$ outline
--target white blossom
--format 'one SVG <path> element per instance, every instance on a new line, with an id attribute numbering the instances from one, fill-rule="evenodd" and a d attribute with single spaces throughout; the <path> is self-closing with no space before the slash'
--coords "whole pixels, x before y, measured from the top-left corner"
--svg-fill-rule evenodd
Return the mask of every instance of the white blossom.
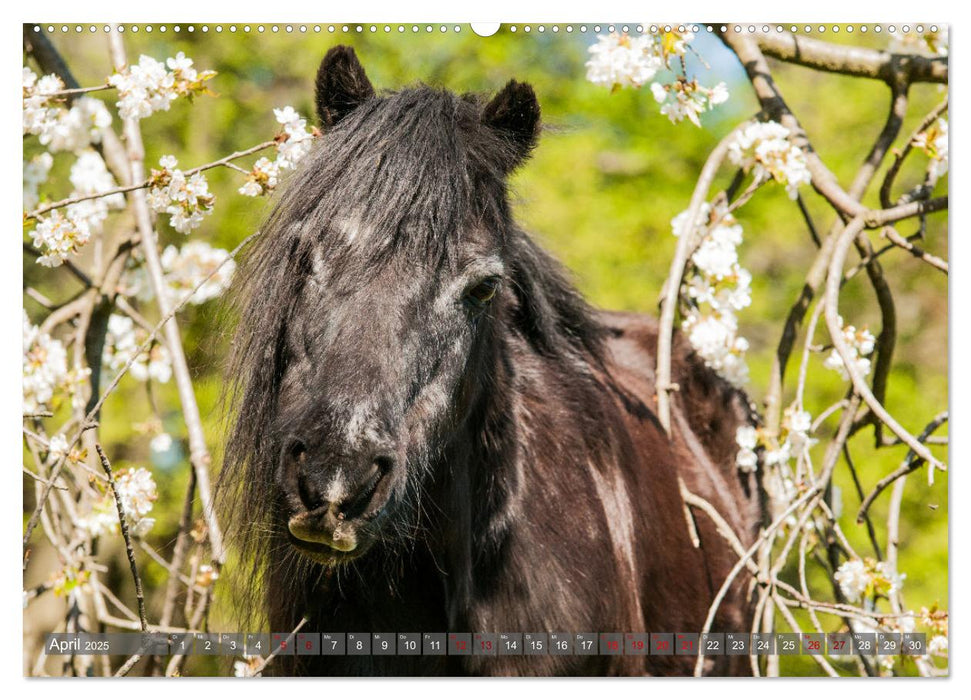
<path id="1" fill-rule="evenodd" d="M 928 641 L 927 648 L 929 654 L 936 656 L 940 656 L 944 657 L 948 656 L 948 638 L 944 635 L 935 635 Z"/>
<path id="2" fill-rule="evenodd" d="M 652 83 L 651 88 L 654 98 L 661 106 L 660 112 L 667 116 L 672 123 L 678 123 L 687 119 L 697 126 L 701 126 L 699 115 L 726 101 L 729 95 L 726 84 L 722 81 L 713 88 L 707 88 L 701 85 L 695 80 L 679 79 L 673 83 L 665 85 L 657 82 Z"/>
<path id="3" fill-rule="evenodd" d="M 264 156 L 257 160 L 244 185 L 239 188 L 238 192 L 244 196 L 256 197 L 270 192 L 277 187 L 280 169 L 279 163 L 272 161 Z"/>
<path id="4" fill-rule="evenodd" d="M 147 337 L 147 332 L 137 328 L 130 317 L 113 314 L 109 317 L 102 362 L 105 368 L 112 372 L 117 372 L 123 369 L 131 359 L 135 357 L 128 373 L 138 381 L 145 381 L 149 379 L 162 383 L 168 382 L 172 375 L 171 359 L 167 350 L 163 345 L 155 344 L 139 354 L 138 349 Z"/>
<path id="5" fill-rule="evenodd" d="M 24 310 L 23 317 L 23 413 L 34 413 L 46 410 L 52 399 L 55 391 L 68 380 L 67 353 L 62 343 L 45 333 L 41 333 L 38 327 L 33 325 Z"/>
<path id="6" fill-rule="evenodd" d="M 74 188 L 71 197 L 96 195 L 117 188 L 113 176 L 109 173 L 101 156 L 94 150 L 85 150 L 80 153 L 78 158 L 72 166 L 70 180 Z M 92 234 L 100 233 L 110 210 L 125 208 L 125 199 L 121 193 L 114 193 L 109 195 L 85 200 L 69 205 L 66 211 L 68 218 L 76 222 L 83 221 Z"/>
<path id="7" fill-rule="evenodd" d="M 646 35 L 632 37 L 626 34 L 612 33 L 605 36 L 598 36 L 598 42 L 587 49 L 591 56 L 586 65 L 587 69 L 586 78 L 592 83 L 613 89 L 619 87 L 631 87 L 638 88 L 652 80 L 656 73 L 665 66 L 653 37 Z"/>
<path id="8" fill-rule="evenodd" d="M 50 438 L 48 446 L 48 456 L 52 463 L 56 462 L 64 457 L 68 454 L 69 446 L 67 440 L 61 433 Z"/>
<path id="9" fill-rule="evenodd" d="M 889 563 L 881 561 L 852 559 L 841 565 L 834 575 L 835 579 L 840 586 L 841 591 L 849 603 L 856 603 L 866 595 L 876 594 L 891 595 L 900 590 L 905 576 L 891 569 Z"/>
<path id="10" fill-rule="evenodd" d="M 29 68 L 23 67 L 23 134 L 37 135 L 41 144 L 47 147 L 51 152 L 68 151 L 77 151 L 101 140 L 101 130 L 111 125 L 111 116 L 103 102 L 88 96 L 81 96 L 75 99 L 69 108 L 64 108 L 65 100 L 55 94 L 66 89 L 62 80 L 54 74 L 38 79 Z"/>
<path id="11" fill-rule="evenodd" d="M 168 111 L 172 101 L 178 97 L 200 93 L 205 91 L 203 83 L 215 75 L 213 71 L 197 72 L 191 60 L 180 51 L 175 57 L 167 59 L 165 63 L 160 62 L 149 56 L 142 55 L 137 63 L 109 77 L 108 83 L 118 89 L 119 97 L 117 106 L 120 114 L 123 118 L 143 119 L 158 111 Z"/>
<path id="12" fill-rule="evenodd" d="M 135 520 L 139 520 L 151 511 L 154 503 L 158 496 L 155 482 L 150 472 L 144 468 L 137 468 L 124 471 L 115 479 L 115 488 L 124 508 L 126 515 Z"/>
<path id="13" fill-rule="evenodd" d="M 809 184 L 811 179 L 805 155 L 801 149 L 790 142 L 790 130 L 775 121 L 753 123 L 741 131 L 729 146 L 728 157 L 734 164 L 751 171 L 757 181 L 766 181 L 772 179 L 785 185 L 790 198 L 796 199 L 799 185 Z"/>
<path id="14" fill-rule="evenodd" d="M 177 161 L 171 154 L 160 158 L 161 170 L 152 170 L 148 198 L 149 205 L 157 212 L 168 214 L 170 223 L 176 231 L 186 234 L 201 224 L 205 216 L 211 214 L 215 198 L 209 191 L 207 179 L 200 171 L 188 177 L 177 167 Z"/>
<path id="15" fill-rule="evenodd" d="M 863 597 L 870 583 L 870 577 L 863 561 L 858 559 L 851 559 L 842 564 L 833 576 L 837 582 L 844 597 L 851 603 L 856 603 Z"/>
<path id="16" fill-rule="evenodd" d="M 23 209 L 28 211 L 36 208 L 39 202 L 39 186 L 46 182 L 53 163 L 53 156 L 46 151 L 23 162 Z"/>
<path id="17" fill-rule="evenodd" d="M 155 523 L 155 519 L 146 517 L 153 507 L 158 496 L 156 483 L 150 472 L 146 469 L 140 467 L 119 471 L 115 477 L 115 490 L 125 513 L 126 520 L 132 532 L 137 536 L 144 536 Z M 110 491 L 93 504 L 91 510 L 80 518 L 80 526 L 93 537 L 109 532 L 115 533 L 119 531 L 119 522 L 115 496 Z"/>
<path id="18" fill-rule="evenodd" d="M 711 205 L 705 202 L 700 212 L 700 221 L 706 222 L 694 229 L 693 234 L 701 238 L 691 258 L 691 269 L 684 279 L 683 294 L 695 304 L 685 315 L 681 326 L 692 346 L 707 365 L 735 386 L 741 386 L 748 381 L 749 371 L 744 356 L 748 348 L 748 341 L 739 335 L 736 312 L 751 305 L 751 274 L 739 265 L 737 247 L 742 242 L 743 230 L 733 217 L 723 209 L 716 211 L 713 218 Z M 688 226 L 687 212 L 683 212 L 670 221 L 675 236 L 685 235 Z M 746 465 L 752 461 L 746 457 Z"/>
<path id="19" fill-rule="evenodd" d="M 786 434 L 785 440 L 790 446 L 790 452 L 797 454 L 803 454 L 817 442 L 809 436 L 812 426 L 812 417 L 810 413 L 794 406 L 785 409 L 782 424 Z"/>
<path id="20" fill-rule="evenodd" d="M 42 266 L 51 267 L 58 267 L 71 255 L 77 253 L 81 247 L 87 243 L 91 235 L 90 228 L 85 220 L 75 220 L 55 209 L 46 217 L 38 219 L 35 227 L 29 234 L 33 243 L 43 254 L 35 261 Z"/>
<path id="21" fill-rule="evenodd" d="M 291 106 L 285 106 L 283 109 L 273 109 L 277 122 L 283 126 L 283 133 L 277 143 L 277 157 L 276 164 L 279 169 L 290 169 L 296 167 L 297 163 L 310 151 L 314 134 L 306 129 L 306 121 Z"/>
<path id="22" fill-rule="evenodd" d="M 850 359 L 861 375 L 866 376 L 871 372 L 871 361 L 868 356 L 875 350 L 875 337 L 865 328 L 858 331 L 853 325 L 844 325 L 843 318 L 839 317 L 839 323 L 842 328 L 843 339 L 849 347 Z M 844 379 L 850 378 L 842 357 L 834 347 L 824 362 L 826 368 L 839 372 Z"/>
<path id="23" fill-rule="evenodd" d="M 191 241 L 179 249 L 174 246 L 168 246 L 162 254 L 161 259 L 167 285 L 175 297 L 179 299 L 202 282 L 198 290 L 192 295 L 189 301 L 197 305 L 219 296 L 229 287 L 236 268 L 235 260 L 229 259 L 228 251 L 216 248 L 203 241 Z"/>
<path id="24" fill-rule="evenodd" d="M 45 76 L 39 79 L 29 67 L 24 66 L 22 70 L 23 102 L 23 135 L 44 133 L 57 118 L 58 106 L 55 99 L 52 95 L 64 89 L 64 85 L 60 78 L 53 74 Z"/>
<path id="25" fill-rule="evenodd" d="M 169 451 L 173 445 L 173 441 L 171 435 L 165 432 L 162 432 L 152 438 L 150 442 L 150 450 L 155 453 L 164 453 Z"/>
<path id="26" fill-rule="evenodd" d="M 68 110 L 61 109 L 57 111 L 56 118 L 39 133 L 39 142 L 53 152 L 66 151 L 75 152 L 101 142 L 101 131 L 111 125 L 111 116 L 101 99 L 83 96 L 76 99 Z"/>
<path id="27" fill-rule="evenodd" d="M 758 432 L 756 428 L 744 424 L 737 429 L 735 439 L 739 449 L 736 456 L 736 465 L 739 470 L 746 473 L 753 472 L 757 469 L 758 461 L 758 457 L 755 450 L 758 444 Z"/>

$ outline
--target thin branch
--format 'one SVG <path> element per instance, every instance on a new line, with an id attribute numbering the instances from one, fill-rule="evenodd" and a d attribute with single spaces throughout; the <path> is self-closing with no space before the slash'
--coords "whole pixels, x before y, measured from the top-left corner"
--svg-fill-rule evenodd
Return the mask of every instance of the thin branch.
<path id="1" fill-rule="evenodd" d="M 858 511 L 857 522 L 862 522 L 867 516 L 868 510 L 877 497 L 892 483 L 921 467 L 926 461 L 919 457 L 912 448 L 907 454 L 900 467 L 880 480 L 869 495 L 864 499 Z M 920 443 L 924 443 L 930 435 L 949 419 L 949 413 L 944 411 L 933 419 L 924 429 L 917 438 Z M 931 464 L 928 469 L 934 469 L 935 465 Z"/>
<path id="2" fill-rule="evenodd" d="M 847 342 L 843 337 L 838 310 L 839 290 L 843 274 L 843 268 L 848 250 L 867 221 L 871 223 L 902 214 L 901 207 L 884 210 L 855 218 L 844 230 L 837 242 L 829 268 L 827 280 L 825 304 L 825 317 L 833 344 L 843 361 L 845 370 L 850 377 L 855 388 L 872 412 L 896 435 L 913 449 L 916 454 L 938 468 L 943 468 L 942 463 L 932 455 L 929 450 L 904 429 L 876 398 L 854 361 L 853 354 Z M 917 215 L 921 207 L 915 207 L 912 215 Z"/>
<path id="3" fill-rule="evenodd" d="M 115 501 L 120 523 L 121 533 L 125 543 L 126 553 L 134 583 L 137 601 L 139 618 L 142 632 L 147 632 L 148 626 L 145 610 L 145 603 L 141 580 L 135 559 L 134 552 L 129 531 L 127 518 L 122 498 L 118 491 L 110 463 L 99 442 L 96 446 L 97 452 L 106 475 Z"/>
<path id="4" fill-rule="evenodd" d="M 945 98 L 942 102 L 933 108 L 913 131 L 908 138 L 902 150 L 898 153 L 888 169 L 880 188 L 880 201 L 882 207 L 888 208 L 892 205 L 891 194 L 894 182 L 904 161 L 913 148 L 916 138 L 932 124 L 942 113 L 948 109 L 949 99 Z"/>
<path id="5" fill-rule="evenodd" d="M 701 631 L 702 635 L 709 632 L 714 621 L 717 611 L 737 576 L 759 549 L 764 542 L 774 535 L 775 531 L 785 522 L 787 518 L 805 502 L 819 493 L 822 490 L 815 486 L 795 501 L 772 523 L 760 533 L 754 544 L 738 560 L 726 577 L 709 608 L 705 623 Z M 699 652 L 694 670 L 694 676 L 699 677 L 702 673 L 705 654 L 703 649 L 699 647 Z"/>
<path id="6" fill-rule="evenodd" d="M 902 237 L 893 226 L 888 226 L 881 230 L 881 236 L 889 241 L 893 246 L 898 247 L 906 251 L 915 257 L 931 265 L 941 271 L 945 274 L 949 274 L 949 266 L 948 262 L 936 256 L 929 253 L 922 248 L 914 244 L 907 238 Z"/>
<path id="7" fill-rule="evenodd" d="M 817 70 L 880 80 L 889 83 L 905 80 L 911 82 L 948 83 L 948 57 L 930 57 L 915 53 L 895 53 L 853 46 L 844 46 L 830 43 L 788 32 L 760 32 L 755 35 L 759 45 L 766 54 L 778 59 Z"/>
<path id="8" fill-rule="evenodd" d="M 275 649 L 264 659 L 258 664 L 254 668 L 251 672 L 251 676 L 260 676 L 270 662 L 276 657 L 278 652 L 281 647 L 279 646 Z M 308 617 L 303 617 L 298 624 L 288 636 L 284 643 L 290 644 L 296 635 L 308 621 Z"/>
<path id="9" fill-rule="evenodd" d="M 170 316 L 164 328 L 173 371 L 187 429 L 190 449 L 190 460 L 196 473 L 197 487 L 202 504 L 203 516 L 206 521 L 213 557 L 217 567 L 225 561 L 225 554 L 221 532 L 212 503 L 209 475 L 210 456 L 201 422 L 201 418 L 185 355 L 179 326 L 174 316 Z M 146 263 L 146 270 L 162 316 L 169 316 L 169 303 L 149 205 L 143 189 L 131 192 L 132 206 L 141 240 L 141 247 Z M 131 173 L 131 183 L 145 180 L 144 151 L 138 119 L 128 118 L 124 123 Z M 127 63 L 122 36 L 116 30 L 109 35 L 112 59 L 116 69 L 120 70 Z"/>

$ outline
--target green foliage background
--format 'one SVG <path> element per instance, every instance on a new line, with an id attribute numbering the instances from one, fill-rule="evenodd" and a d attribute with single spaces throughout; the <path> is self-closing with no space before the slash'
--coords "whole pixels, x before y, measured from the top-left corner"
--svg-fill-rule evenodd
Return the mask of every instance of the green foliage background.
<path id="1" fill-rule="evenodd" d="M 180 102 L 142 122 L 150 166 L 171 152 L 186 169 L 270 138 L 277 131 L 271 108 L 290 104 L 308 119 L 312 114 L 312 78 L 323 52 L 339 42 L 354 45 L 377 89 L 392 89 L 420 81 L 458 91 L 495 91 L 512 77 L 532 83 L 540 99 L 546 128 L 534 158 L 513 178 L 517 214 L 522 223 L 571 268 L 579 287 L 595 305 L 653 313 L 675 244 L 668 221 L 687 206 L 696 178 L 709 151 L 738 121 L 755 113 L 758 107 L 735 57 L 711 36 L 699 36 L 694 45 L 710 67 L 689 56 L 689 70 L 708 86 L 725 79 L 733 97 L 703 119 L 703 128 L 668 122 L 647 89 L 610 92 L 585 81 L 586 48 L 596 40 L 593 32 L 513 32 L 506 25 L 492 38 L 478 38 L 464 24 L 459 32 L 397 32 L 397 28 L 329 33 L 325 24 L 322 32 L 228 32 L 140 32 L 124 34 L 131 62 L 143 53 L 160 60 L 183 50 L 200 68 L 219 71 L 210 85 L 220 96 Z M 799 291 L 815 249 L 799 211 L 780 186 L 768 186 L 737 214 L 747 234 L 739 256 L 753 274 L 753 305 L 740 314 L 743 335 L 750 339 L 751 396 L 761 403 L 783 319 Z M 892 412 L 914 433 L 947 405 L 947 278 L 898 250 L 882 259 L 897 305 L 899 336 L 887 402 Z M 882 127 L 889 104 L 889 91 L 883 84 L 773 63 L 777 81 L 820 155 L 842 182 L 848 184 Z M 948 603 L 947 475 L 939 474 L 931 487 L 922 470 L 909 478 L 901 534 L 900 569 L 908 574 L 903 590 L 908 607 Z M 213 302 L 180 313 L 207 435 L 218 469 L 223 437 L 222 374 L 233 321 Z M 174 541 L 188 467 L 185 432 L 173 383 L 152 388 L 166 427 L 183 449 L 175 463 L 152 465 L 162 494 L 154 509 L 159 521 L 148 540 L 168 554 Z M 136 433 L 132 426 L 153 416 L 144 386 L 127 378 L 103 409 L 102 437 L 117 466 L 149 463 L 148 437 Z M 229 250 L 258 226 L 270 202 L 236 195 L 243 176 L 226 168 L 207 173 L 217 200 L 214 214 L 193 235 Z M 99 85 L 111 71 L 105 34 L 54 35 L 53 39 L 82 85 Z M 851 446 L 864 490 L 899 465 L 904 449 L 875 450 L 869 428 L 852 439 Z M 879 313 L 864 274 L 847 285 L 840 310 L 848 322 L 879 332 Z M 844 395 L 845 384 L 836 373 L 823 368 L 821 354 L 812 360 L 806 407 L 815 415 Z M 842 492 L 843 526 L 860 553 L 871 553 L 864 528 L 854 523 L 860 499 L 842 463 L 835 479 Z M 24 280 L 59 301 L 74 293 L 77 284 L 63 271 L 49 275 L 25 256 Z M 911 91 L 912 102 L 903 138 L 944 94 L 935 86 L 917 85 Z M 235 605 L 230 588 L 221 581 L 211 628 L 231 631 Z M 162 567 L 142 556 L 151 619 L 161 606 Z M 923 245 L 932 253 L 947 257 L 946 214 L 931 219 Z M 70 156 L 58 156 L 48 189 L 53 199 L 67 194 Z M 807 187 L 803 189 L 818 230 L 826 232 L 834 215 Z M 919 179 L 926 157 L 915 153 L 898 182 L 908 188 Z M 108 580 L 125 600 L 133 600 L 125 566 L 119 565 Z M 785 657 L 783 672 L 816 674 L 819 669 L 807 659 Z M 827 580 L 811 563 L 809 586 L 823 597 L 833 596 Z M 886 38 L 843 34 L 828 40 L 885 47 Z M 887 490 L 872 509 L 884 549 Z M 220 673 L 211 660 L 193 658 L 188 673 Z M 161 226 L 162 243 L 182 244 L 184 236 Z M 798 354 L 790 365 L 788 403 L 798 364 Z M 726 167 L 715 187 L 725 187 L 733 173 Z M 27 300 L 27 310 L 37 323 L 41 309 Z M 25 508 L 32 508 L 33 490 L 25 484 Z M 821 430 L 822 443 L 833 430 L 832 420 Z M 841 621 L 825 617 L 829 629 L 836 630 Z M 911 234 L 916 223 L 907 222 L 900 232 Z M 116 226 L 131 225 L 116 214 Z M 37 145 L 27 140 L 25 156 Z M 111 92 L 95 95 L 112 102 Z M 878 205 L 872 191 L 866 203 Z M 823 330 L 816 342 L 829 342 Z"/>

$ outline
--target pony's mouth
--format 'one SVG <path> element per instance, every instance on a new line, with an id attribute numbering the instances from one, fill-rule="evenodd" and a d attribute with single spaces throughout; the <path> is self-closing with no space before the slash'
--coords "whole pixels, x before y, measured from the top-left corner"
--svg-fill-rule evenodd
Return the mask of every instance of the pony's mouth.
<path id="1" fill-rule="evenodd" d="M 312 542 L 300 539 L 290 534 L 289 539 L 291 545 L 303 556 L 317 563 L 329 566 L 334 566 L 351 561 L 360 557 L 368 548 L 367 546 L 360 546 L 349 552 L 343 552 L 335 549 L 325 544 Z"/>
<path id="2" fill-rule="evenodd" d="M 313 560 L 327 564 L 353 559 L 363 554 L 369 547 L 372 541 L 371 533 L 374 529 L 374 522 L 384 511 L 390 499 L 393 479 L 389 473 L 378 470 L 370 477 L 353 497 L 345 501 L 323 504 L 312 510 L 304 510 L 291 515 L 288 522 L 288 534 L 292 545 Z"/>

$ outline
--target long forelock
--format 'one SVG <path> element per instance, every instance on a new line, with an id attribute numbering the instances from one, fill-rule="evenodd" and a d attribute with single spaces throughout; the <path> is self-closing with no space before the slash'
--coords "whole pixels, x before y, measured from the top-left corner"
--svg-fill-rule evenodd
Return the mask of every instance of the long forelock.
<path id="1" fill-rule="evenodd" d="M 384 95 L 364 103 L 324 135 L 286 184 L 272 219 L 280 226 L 299 221 L 306 234 L 316 238 L 320 253 L 331 261 L 350 257 L 370 266 L 403 254 L 422 260 L 439 260 L 451 254 L 467 228 L 481 223 L 501 234 L 507 219 L 501 140 L 478 122 L 478 104 L 445 91 L 422 86 Z"/>

